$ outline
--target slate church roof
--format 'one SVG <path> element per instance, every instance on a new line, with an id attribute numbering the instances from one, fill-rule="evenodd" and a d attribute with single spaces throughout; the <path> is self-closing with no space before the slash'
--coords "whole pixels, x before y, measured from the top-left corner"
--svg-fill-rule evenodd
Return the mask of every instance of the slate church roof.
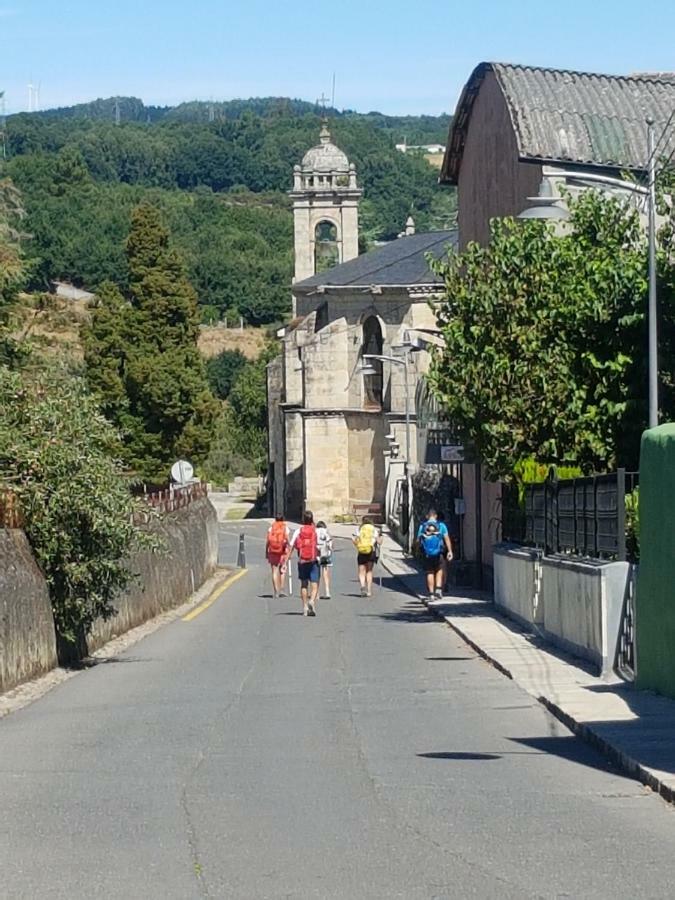
<path id="1" fill-rule="evenodd" d="M 456 231 L 436 231 L 404 236 L 339 265 L 294 284 L 293 292 L 303 292 L 322 286 L 357 286 L 369 287 L 375 285 L 385 287 L 441 284 L 441 279 L 430 270 L 426 258 L 427 252 L 437 259 L 446 255 L 448 247 L 455 248 L 457 243 Z"/>
<path id="2" fill-rule="evenodd" d="M 675 78 L 672 74 L 656 75 L 615 76 L 528 66 L 483 62 L 476 67 L 464 88 L 451 127 L 441 177 L 442 182 L 456 184 L 473 105 L 487 72 L 493 72 L 507 104 L 521 160 L 563 163 L 638 171 L 645 170 L 647 157 L 646 117 L 654 119 L 656 142 L 664 135 L 661 155 L 667 157 L 675 148 Z"/>

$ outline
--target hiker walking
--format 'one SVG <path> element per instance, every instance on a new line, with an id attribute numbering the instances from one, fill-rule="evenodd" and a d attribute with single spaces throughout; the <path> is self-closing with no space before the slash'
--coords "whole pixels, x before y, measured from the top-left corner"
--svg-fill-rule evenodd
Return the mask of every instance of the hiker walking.
<path id="1" fill-rule="evenodd" d="M 333 541 L 325 522 L 319 521 L 317 524 L 317 534 L 319 561 L 321 579 L 320 580 L 323 585 L 323 597 L 330 600 L 331 578 L 331 571 L 333 564 Z"/>
<path id="2" fill-rule="evenodd" d="M 320 570 L 318 558 L 318 547 L 317 530 L 314 524 L 313 513 L 307 510 L 303 517 L 303 524 L 294 533 L 290 543 L 287 558 L 288 560 L 295 548 L 298 554 L 298 577 L 301 587 L 301 595 L 303 606 L 303 616 L 315 616 L 320 576 Z"/>
<path id="3" fill-rule="evenodd" d="M 431 508 L 425 521 L 421 523 L 418 530 L 417 537 L 423 556 L 423 565 L 425 573 L 429 600 L 442 599 L 444 576 L 446 564 L 445 560 L 451 561 L 453 557 L 447 526 L 438 520 L 437 512 Z M 446 557 L 442 556 L 444 548 L 446 552 Z"/>
<path id="4" fill-rule="evenodd" d="M 362 597 L 372 597 L 373 568 L 378 556 L 379 546 L 382 540 L 381 535 L 373 523 L 370 517 L 364 515 L 361 525 L 352 537 L 352 541 L 357 551 L 357 569 Z"/>
<path id="5" fill-rule="evenodd" d="M 271 569 L 273 592 L 273 599 L 283 596 L 284 564 L 286 554 L 290 544 L 290 532 L 283 515 L 277 514 L 267 533 L 265 553 Z"/>

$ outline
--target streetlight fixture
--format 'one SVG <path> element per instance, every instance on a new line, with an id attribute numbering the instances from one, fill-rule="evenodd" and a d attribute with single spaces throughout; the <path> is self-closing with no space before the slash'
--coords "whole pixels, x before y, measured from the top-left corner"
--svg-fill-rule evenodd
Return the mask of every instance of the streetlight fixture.
<path id="1" fill-rule="evenodd" d="M 654 141 L 654 123 L 652 119 L 647 119 L 648 187 L 608 176 L 588 172 L 555 170 L 552 177 L 559 177 L 583 187 L 585 182 L 594 185 L 620 188 L 625 191 L 637 194 L 647 199 L 648 213 L 648 280 L 649 284 L 648 305 L 648 428 L 658 426 L 658 345 L 657 322 L 656 239 L 656 167 Z M 555 196 L 550 183 L 545 175 L 542 180 L 537 198 L 528 198 L 534 205 L 527 208 L 516 217 L 522 219 L 537 219 L 560 220 L 569 218 L 569 210 L 557 205 L 561 198 Z"/>
<path id="2" fill-rule="evenodd" d="M 556 220 L 565 220 L 569 218 L 570 214 L 567 208 L 558 204 L 562 202 L 562 198 L 554 194 L 552 184 L 544 177 L 540 184 L 539 191 L 537 196 L 527 198 L 531 205 L 518 215 L 518 218 L 525 219 Z"/>

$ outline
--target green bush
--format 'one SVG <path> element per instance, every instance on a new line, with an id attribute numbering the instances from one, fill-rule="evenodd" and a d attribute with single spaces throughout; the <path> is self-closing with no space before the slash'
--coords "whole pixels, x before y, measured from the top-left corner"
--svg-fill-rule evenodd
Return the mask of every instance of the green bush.
<path id="1" fill-rule="evenodd" d="M 57 631 L 61 639 L 76 648 L 97 618 L 114 615 L 114 599 L 134 577 L 124 561 L 143 538 L 133 523 L 134 504 L 119 459 L 120 446 L 115 431 L 99 411 L 82 380 L 59 368 L 14 372 L 0 366 L 0 481 L 16 491 L 25 520 L 25 531 L 48 583 Z"/>

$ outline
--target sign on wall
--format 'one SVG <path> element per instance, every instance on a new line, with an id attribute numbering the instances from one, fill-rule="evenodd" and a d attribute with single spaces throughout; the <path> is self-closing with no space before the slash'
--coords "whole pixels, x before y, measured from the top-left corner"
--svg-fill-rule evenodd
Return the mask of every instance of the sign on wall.
<path id="1" fill-rule="evenodd" d="M 464 461 L 464 449 L 463 445 L 442 445 L 440 449 L 440 454 L 441 462 L 445 463 L 462 462 Z"/>

